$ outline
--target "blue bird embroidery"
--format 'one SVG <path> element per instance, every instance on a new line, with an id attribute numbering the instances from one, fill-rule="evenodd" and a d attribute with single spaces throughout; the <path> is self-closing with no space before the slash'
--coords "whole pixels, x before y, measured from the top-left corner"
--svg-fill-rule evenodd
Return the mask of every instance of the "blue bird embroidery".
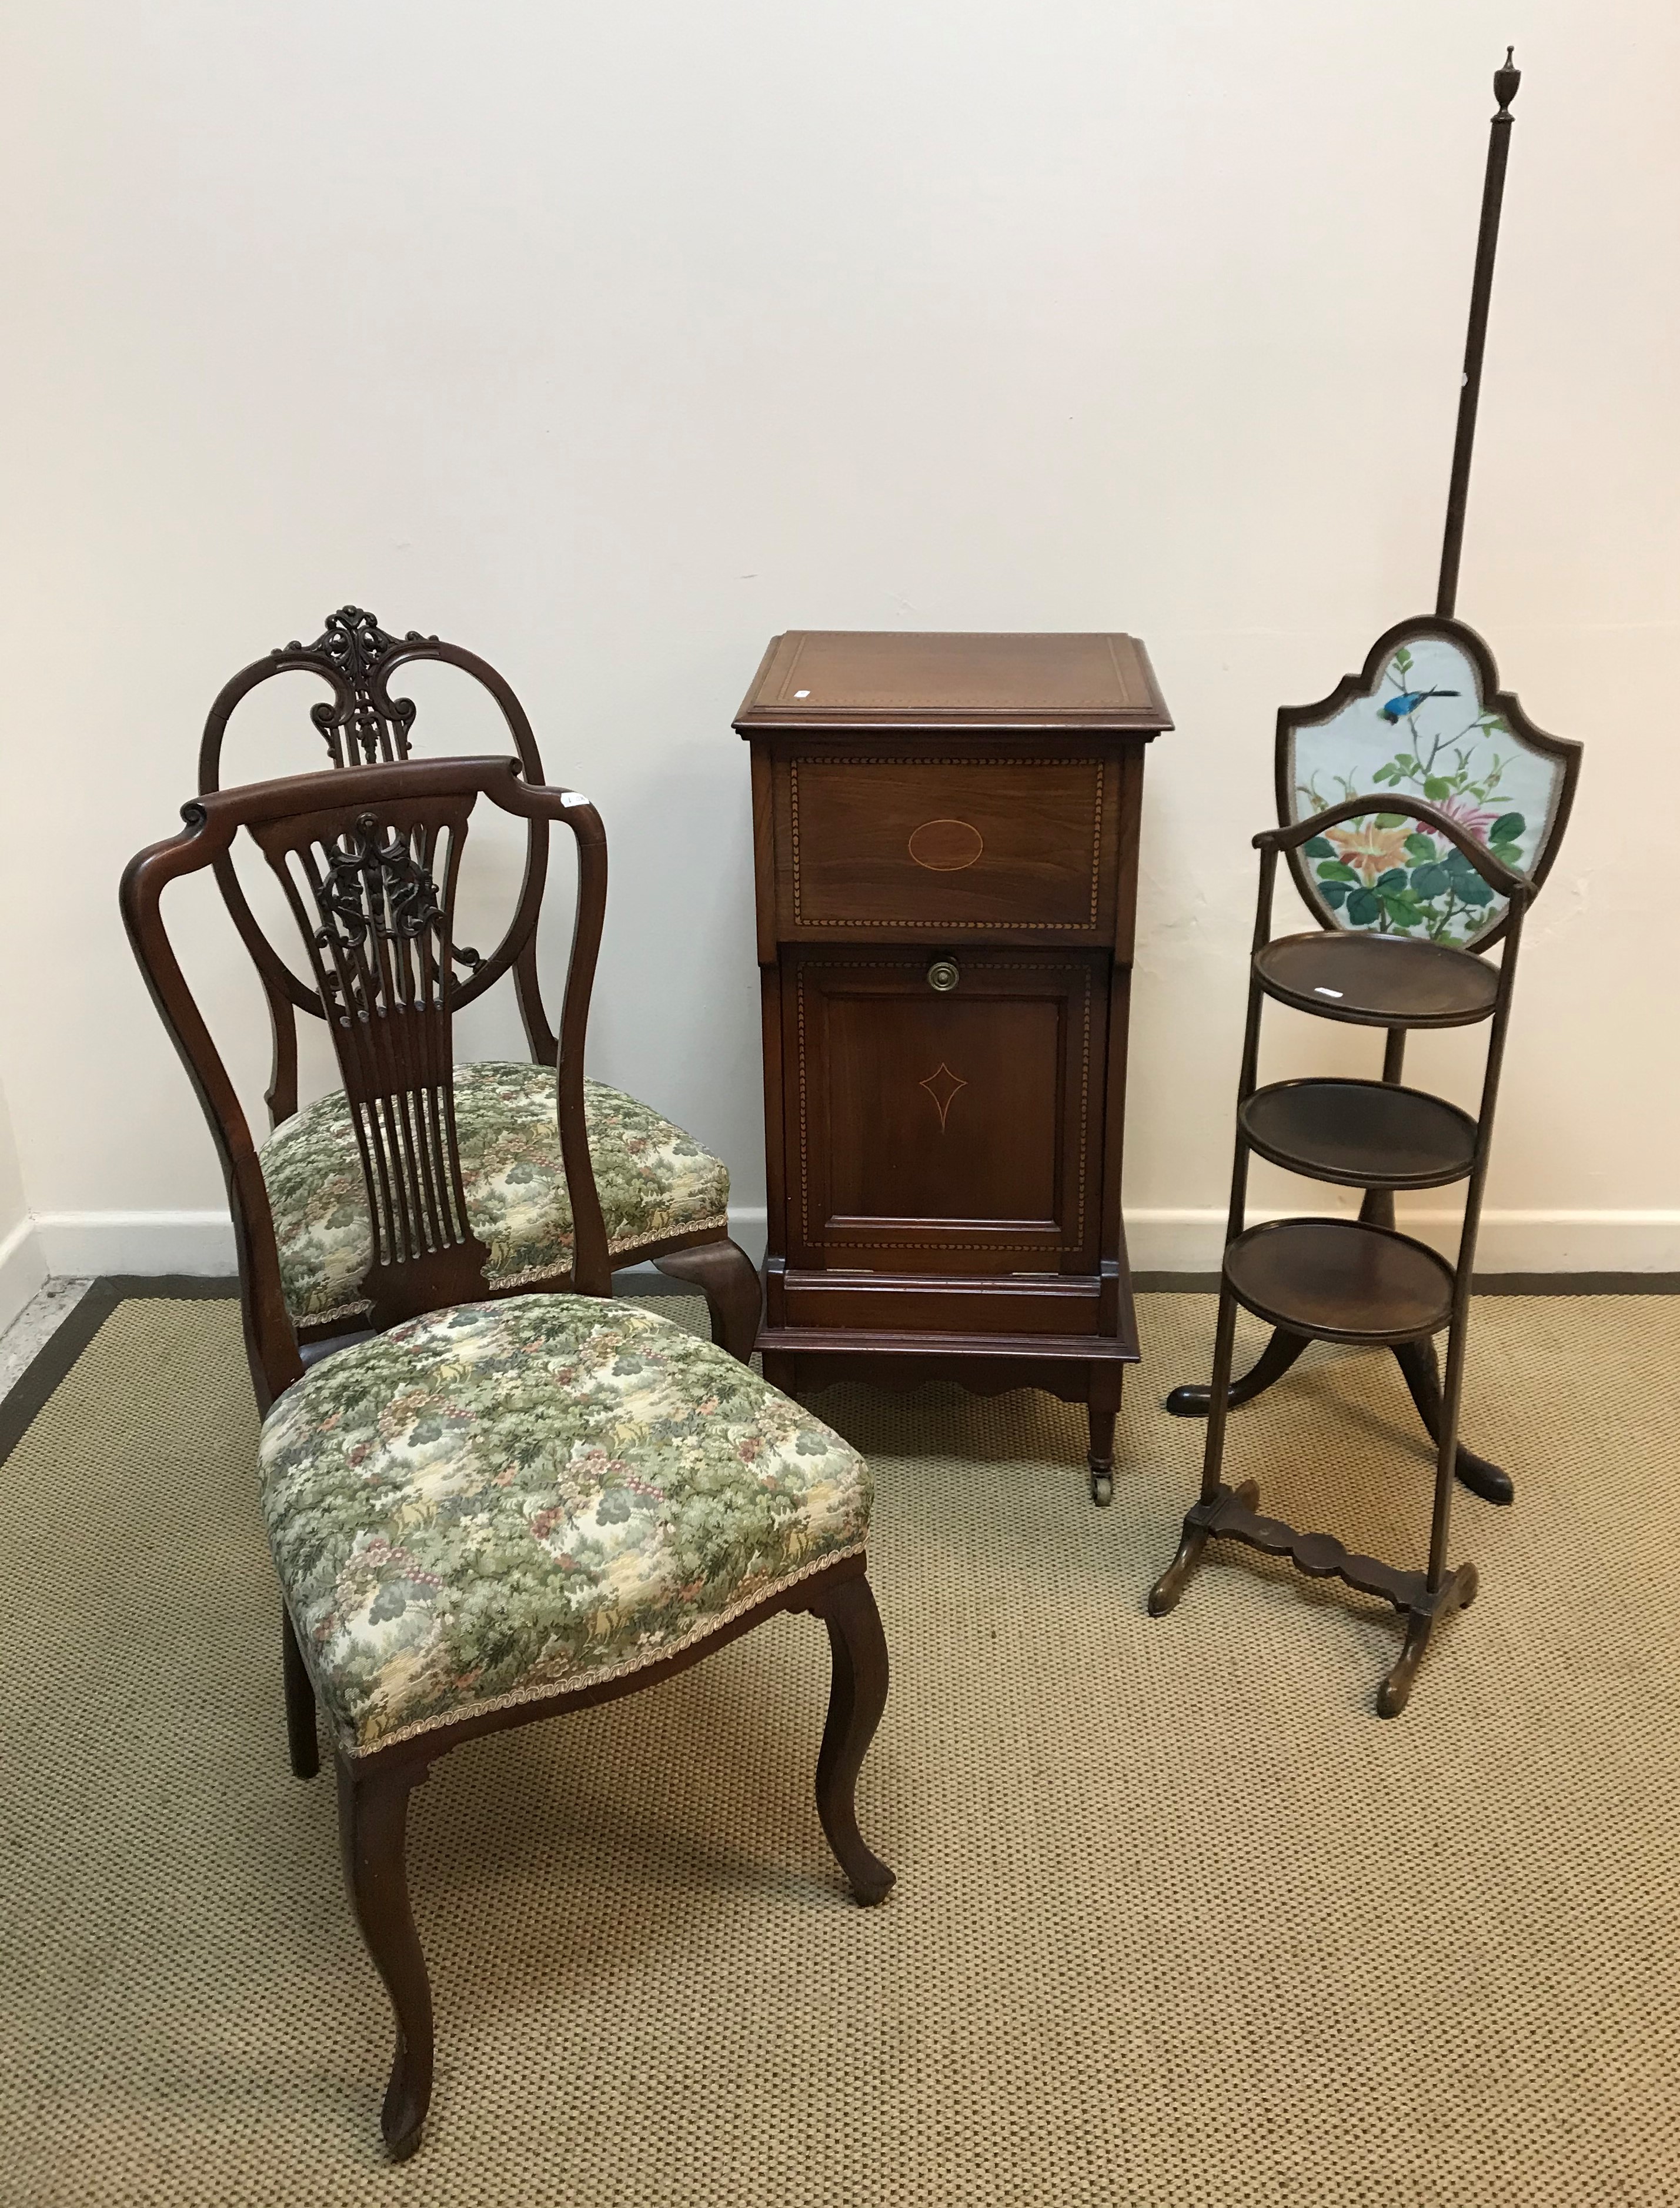
<path id="1" fill-rule="evenodd" d="M 1455 690 L 1437 687 L 1427 690 L 1406 692 L 1383 704 L 1380 709 L 1381 714 L 1393 724 L 1415 711 L 1417 707 L 1431 698 L 1451 698 L 1462 694 Z"/>

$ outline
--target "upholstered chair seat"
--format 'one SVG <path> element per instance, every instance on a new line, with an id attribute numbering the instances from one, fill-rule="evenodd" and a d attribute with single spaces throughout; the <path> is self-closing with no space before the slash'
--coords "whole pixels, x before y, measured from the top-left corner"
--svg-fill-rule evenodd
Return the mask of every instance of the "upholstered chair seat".
<path id="1" fill-rule="evenodd" d="M 455 1068 L 454 1106 L 470 1227 L 490 1251 L 485 1280 L 495 1291 L 550 1281 L 570 1272 L 573 1253 L 573 1219 L 558 1132 L 555 1070 L 526 1061 L 488 1061 Z M 282 1121 L 261 1148 L 261 1161 L 273 1216 L 284 1293 L 293 1323 L 315 1326 L 357 1320 L 368 1307 L 359 1287 L 373 1259 L 372 1231 L 354 1123 L 343 1090 L 334 1090 Z M 585 1080 L 585 1104 L 591 1161 L 611 1253 L 619 1254 L 666 1238 L 728 1227 L 729 1169 L 686 1131 L 637 1100 L 597 1081 Z"/>
<path id="2" fill-rule="evenodd" d="M 580 1295 L 532 1295 L 455 1307 L 411 1321 L 325 1359 L 275 1401 L 261 1428 L 262 1503 L 285 1598 L 341 1753 L 357 1756 L 469 1716 L 627 1674 L 674 1656 L 787 1585 L 864 1550 L 872 1497 L 867 1466 L 843 1439 L 723 1351 L 642 1308 Z"/>

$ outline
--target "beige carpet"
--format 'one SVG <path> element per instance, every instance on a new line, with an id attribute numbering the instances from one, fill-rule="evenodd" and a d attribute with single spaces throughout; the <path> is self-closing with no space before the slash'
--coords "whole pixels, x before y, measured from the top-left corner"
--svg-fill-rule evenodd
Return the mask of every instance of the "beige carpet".
<path id="1" fill-rule="evenodd" d="M 1482 1566 L 1483 1594 L 1431 1654 L 1407 1714 L 1381 1724 L 1371 1700 L 1398 1641 L 1389 1612 L 1257 1560 L 1210 1564 L 1168 1621 L 1143 1609 L 1192 1486 L 1199 1435 L 1155 1407 L 1170 1382 L 1205 1371 L 1212 1301 L 1156 1297 L 1143 1305 L 1144 1377 L 1131 1395 L 1113 1509 L 1085 1501 L 1078 1416 L 1041 1398 L 830 1392 L 820 1404 L 878 1468 L 876 1579 L 896 1669 L 892 1701 L 860 1791 L 867 1830 L 901 1877 L 885 1909 L 851 1905 L 822 1844 L 808 1791 L 824 1699 L 825 1648 L 812 1620 L 782 1620 L 669 1685 L 583 1717 L 479 1743 L 444 1762 L 417 1802 L 411 1878 L 437 1995 L 441 2074 L 426 2146 L 399 2171 L 381 2163 L 375 2115 L 389 2050 L 387 2010 L 340 1897 L 331 1783 L 296 1784 L 285 1766 L 274 1590 L 251 1495 L 253 1413 L 231 1310 L 202 1302 L 127 1303 L 107 1323 L 0 1477 L 0 2202 L 229 2204 L 1659 2204 L 1680 2200 L 1680 1686 L 1673 1419 L 1680 1310 L 1671 1299 L 1485 1299 L 1477 1314 L 1469 1431 L 1519 1479 L 1515 1511 L 1462 1502 L 1455 1548 Z M 1260 1476 L 1263 1502 L 1403 1561 L 1418 1553 L 1429 1474 L 1390 1359 L 1319 1350 L 1266 1403 L 1233 1419 L 1231 1469 Z"/>

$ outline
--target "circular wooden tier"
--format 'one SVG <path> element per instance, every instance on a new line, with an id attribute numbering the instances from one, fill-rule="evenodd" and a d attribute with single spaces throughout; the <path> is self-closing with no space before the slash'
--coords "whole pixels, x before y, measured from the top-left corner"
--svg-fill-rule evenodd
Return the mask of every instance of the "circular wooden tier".
<path id="1" fill-rule="evenodd" d="M 1270 1222 L 1250 1229 L 1230 1244 L 1224 1257 L 1224 1275 L 1239 1301 L 1260 1317 L 1289 1332 L 1319 1339 L 1372 1344 L 1407 1341 L 1437 1333 L 1449 1319 L 1455 1278 L 1451 1267 L 1422 1243 L 1389 1229 L 1351 1221 L 1313 1218 Z"/>
<path id="2" fill-rule="evenodd" d="M 1266 993 L 1279 1000 L 1328 1018 L 1401 1029 L 1444 1027 L 1475 1023 L 1491 1013 L 1498 985 L 1498 970 L 1471 953 L 1403 936 L 1350 932 L 1323 931 L 1274 939 L 1255 954 L 1254 967 Z"/>
<path id="3" fill-rule="evenodd" d="M 1273 1162 L 1314 1179 L 1366 1188 L 1406 1189 L 1435 1186 L 1467 1177 L 1473 1166 L 1477 1123 L 1461 1108 L 1418 1089 L 1373 1081 L 1338 1078 L 1304 1078 L 1263 1088 L 1250 1098 L 1239 1114 L 1242 1130 L 1253 1149 Z"/>

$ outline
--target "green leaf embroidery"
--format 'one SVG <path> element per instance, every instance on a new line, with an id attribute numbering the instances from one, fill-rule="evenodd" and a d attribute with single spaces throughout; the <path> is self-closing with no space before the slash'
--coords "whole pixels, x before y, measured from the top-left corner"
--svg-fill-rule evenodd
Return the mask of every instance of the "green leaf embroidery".
<path id="1" fill-rule="evenodd" d="M 1432 838 L 1419 831 L 1407 836 L 1405 848 L 1413 860 L 1421 864 L 1435 861 L 1439 856 L 1437 849 Z"/>
<path id="2" fill-rule="evenodd" d="M 1317 869 L 1317 877 L 1322 881 L 1336 881 L 1352 884 L 1358 884 L 1361 878 L 1354 869 L 1345 862 L 1336 860 L 1320 862 Z"/>
<path id="3" fill-rule="evenodd" d="M 1446 800 L 1452 793 L 1452 786 L 1448 779 L 1438 777 L 1429 777 L 1425 780 L 1424 791 L 1425 797 L 1432 802 L 1439 803 Z"/>
<path id="4" fill-rule="evenodd" d="M 1445 895 L 1450 885 L 1451 878 L 1446 867 L 1437 862 L 1431 862 L 1416 867 L 1411 877 L 1411 887 L 1417 897 L 1426 901 Z"/>
<path id="5" fill-rule="evenodd" d="M 1360 886 L 1350 895 L 1347 906 L 1347 917 L 1357 926 L 1369 926 L 1379 917 L 1379 901 L 1372 890 Z"/>
<path id="6" fill-rule="evenodd" d="M 1388 869 L 1377 878 L 1375 886 L 1379 891 L 1399 891 L 1407 885 L 1408 878 L 1407 871 L 1403 867 Z"/>
<path id="7" fill-rule="evenodd" d="M 1335 857 L 1335 848 L 1326 837 L 1316 836 L 1307 841 L 1303 849 L 1305 855 L 1313 858 Z"/>
<path id="8" fill-rule="evenodd" d="M 1503 815 L 1493 823 L 1489 832 L 1490 844 L 1515 842 L 1525 833 L 1527 825 L 1524 815 L 1517 812 L 1510 812 Z"/>

